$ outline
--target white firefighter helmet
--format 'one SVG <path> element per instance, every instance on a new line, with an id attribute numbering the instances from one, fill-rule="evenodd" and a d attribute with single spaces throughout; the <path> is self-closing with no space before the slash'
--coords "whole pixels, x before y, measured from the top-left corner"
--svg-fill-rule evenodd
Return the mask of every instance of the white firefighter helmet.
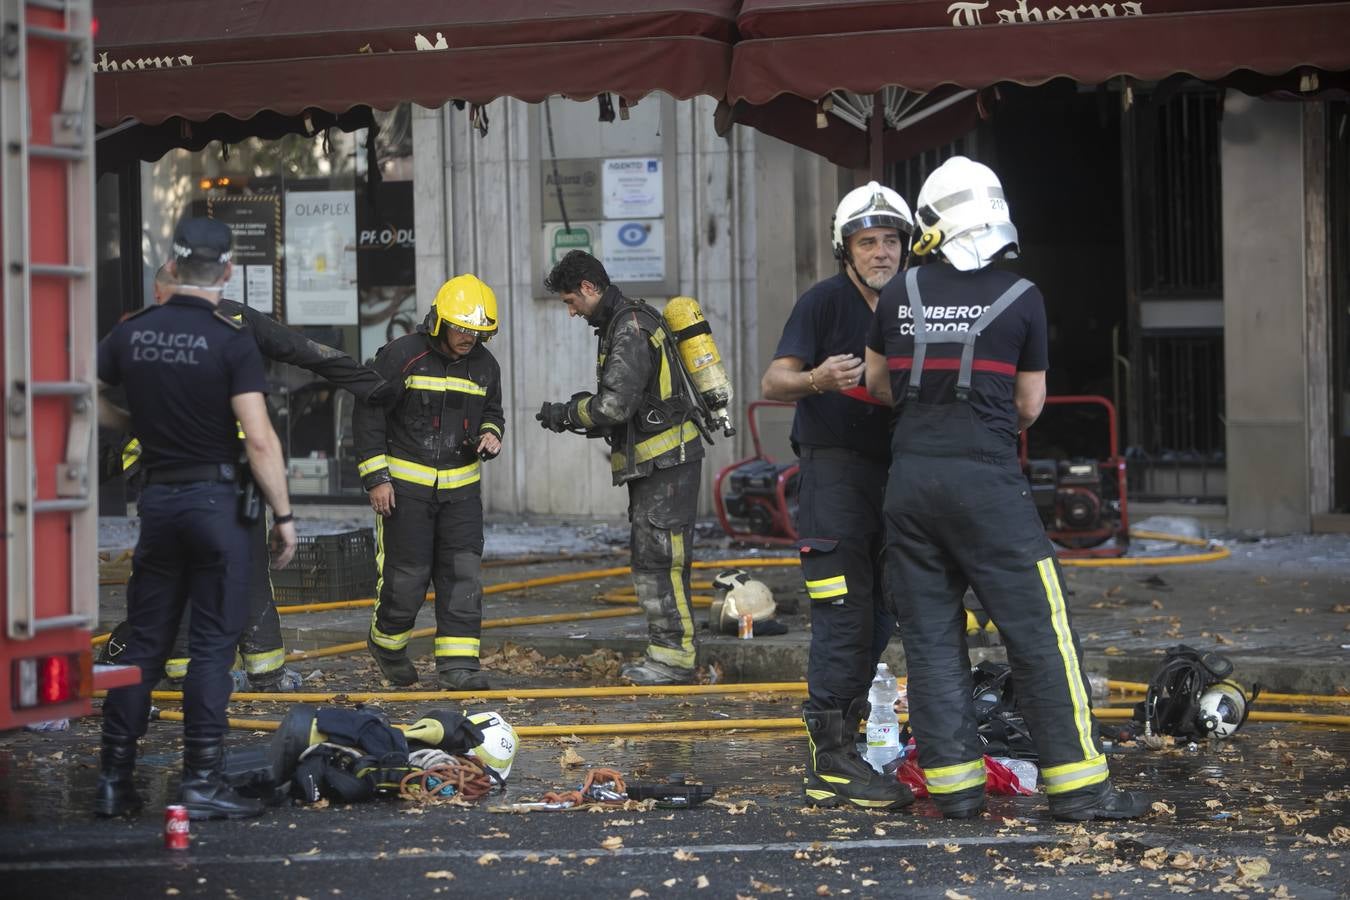
<path id="1" fill-rule="evenodd" d="M 837 259 L 844 261 L 846 240 L 856 232 L 873 227 L 895 228 L 899 232 L 902 243 L 906 243 L 914 228 L 914 220 L 908 204 L 897 192 L 874 181 L 848 192 L 839 202 L 832 220 L 832 248 Z"/>
<path id="2" fill-rule="evenodd" d="M 973 271 L 985 267 L 1002 255 L 1017 257 L 1018 237 L 1000 181 L 989 167 L 962 156 L 955 156 L 948 159 L 928 176 L 919 193 L 916 210 L 922 234 L 914 249 L 920 255 L 936 249 L 959 271 Z"/>
<path id="3" fill-rule="evenodd" d="M 747 570 L 739 568 L 733 568 L 720 571 L 713 578 L 712 585 L 718 596 L 722 598 L 734 588 L 751 580 Z"/>
<path id="4" fill-rule="evenodd" d="M 1222 739 L 1230 737 L 1242 725 L 1246 718 L 1248 701 L 1246 696 L 1240 687 L 1232 681 L 1221 681 L 1213 684 L 1204 691 L 1199 700 L 1199 709 L 1197 715 L 1200 727 L 1211 736 Z"/>
<path id="5" fill-rule="evenodd" d="M 481 712 L 468 716 L 469 720 L 483 731 L 484 741 L 470 750 L 470 754 L 478 759 L 504 782 L 509 775 L 517 748 L 518 740 L 514 728 L 496 712 Z"/>

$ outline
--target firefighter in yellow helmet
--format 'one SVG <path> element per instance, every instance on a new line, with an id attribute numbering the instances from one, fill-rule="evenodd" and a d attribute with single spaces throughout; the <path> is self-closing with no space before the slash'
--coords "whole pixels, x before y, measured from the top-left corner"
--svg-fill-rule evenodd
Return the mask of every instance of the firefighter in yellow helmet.
<path id="1" fill-rule="evenodd" d="M 406 648 L 429 585 L 434 586 L 436 626 L 434 653 L 440 687 L 451 690 L 482 690 L 489 686 L 478 661 L 483 598 L 480 579 L 483 527 L 480 481 L 482 463 L 499 455 L 504 426 L 499 364 L 483 344 L 499 330 L 497 304 L 493 290 L 471 273 L 449 279 L 438 292 L 431 310 L 418 330 L 386 344 L 372 361 L 373 368 L 393 387 L 396 397 L 388 406 L 357 405 L 352 417 L 359 472 L 375 513 L 379 575 L 376 604 L 367 644 L 384 677 L 396 687 L 417 683 L 417 673 Z"/>

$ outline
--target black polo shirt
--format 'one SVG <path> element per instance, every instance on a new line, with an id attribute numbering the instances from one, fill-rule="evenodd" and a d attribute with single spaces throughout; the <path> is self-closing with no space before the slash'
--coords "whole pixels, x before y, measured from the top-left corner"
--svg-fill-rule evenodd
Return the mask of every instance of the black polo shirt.
<path id="1" fill-rule="evenodd" d="M 773 358 L 793 357 L 803 360 L 809 368 L 814 368 L 832 355 L 851 354 L 863 360 L 867 332 L 874 314 L 866 300 L 847 275 L 841 273 L 816 284 L 799 298 L 784 328 Z M 797 401 L 792 430 L 792 440 L 799 446 L 850 449 L 881 460 L 890 460 L 890 412 L 885 408 L 834 392 L 806 395 Z"/>
<path id="2" fill-rule="evenodd" d="M 267 391 L 262 359 L 253 336 L 202 298 L 178 294 L 159 306 L 149 307 L 118 324 L 98 345 L 98 378 L 108 385 L 124 385 L 134 433 L 141 441 L 146 469 L 164 468 L 205 463 L 237 463 L 242 451 L 230 398 L 240 394 Z"/>
<path id="3" fill-rule="evenodd" d="M 1040 290 L 1032 285 L 976 338 L 969 402 L 981 419 L 997 433 L 1014 442 L 1017 434 L 1017 413 L 1014 401 L 1015 374 L 1020 371 L 1034 372 L 1048 369 L 1046 316 Z M 941 261 L 920 267 L 916 280 L 929 328 L 951 331 L 968 331 L 988 306 L 1021 277 L 1011 272 L 989 267 L 972 272 L 962 272 Z M 868 336 L 867 347 L 887 357 L 892 395 L 898 407 L 905 400 L 914 350 L 913 325 L 903 272 L 884 288 Z M 921 378 L 919 400 L 926 404 L 955 403 L 962 343 L 929 343 Z"/>

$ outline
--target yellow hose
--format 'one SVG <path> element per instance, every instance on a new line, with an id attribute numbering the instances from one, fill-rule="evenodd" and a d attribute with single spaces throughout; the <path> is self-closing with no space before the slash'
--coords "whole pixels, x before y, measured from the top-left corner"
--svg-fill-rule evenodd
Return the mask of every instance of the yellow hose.
<path id="1" fill-rule="evenodd" d="M 417 702 L 447 700 L 493 699 L 517 700 L 534 699 L 568 699 L 582 697 L 626 697 L 676 695 L 725 695 L 755 693 L 774 694 L 806 694 L 806 682 L 756 683 L 703 685 L 669 685 L 645 686 L 627 685 L 557 689 L 499 689 L 480 691 L 427 691 L 292 693 L 232 693 L 230 700 L 241 702 L 320 703 L 334 701 L 358 703 L 381 702 Z M 182 691 L 152 691 L 152 700 L 179 701 L 183 696 Z M 106 692 L 99 691 L 94 696 L 104 696 Z"/>
<path id="2" fill-rule="evenodd" d="M 632 609 L 603 609 L 573 613 L 547 614 L 483 620 L 480 627 L 484 629 L 508 627 L 520 625 L 544 624 L 619 617 L 639 614 L 640 610 Z M 284 656 L 287 662 L 336 656 L 367 649 L 365 640 L 334 645 L 311 651 L 295 651 Z M 411 631 L 410 638 L 420 638 L 434 635 L 436 631 L 435 625 Z"/>
<path id="3" fill-rule="evenodd" d="M 623 734 L 651 736 L 683 732 L 712 731 L 797 729 L 803 727 L 799 718 L 766 718 L 760 719 L 697 720 L 683 721 L 530 726 L 516 726 L 515 731 L 522 737 L 581 735 L 597 736 Z M 1268 712 L 1254 711 L 1248 718 L 1252 721 L 1287 722 L 1350 727 L 1350 716 Z M 230 718 L 228 727 L 249 730 L 276 730 L 280 722 L 271 720 Z M 1102 719 L 1128 719 L 1133 716 L 1130 708 L 1094 709 L 1094 715 Z M 182 721 L 184 715 L 179 711 L 158 710 L 156 716 L 165 721 Z M 909 721 L 906 713 L 898 716 L 901 722 Z"/>

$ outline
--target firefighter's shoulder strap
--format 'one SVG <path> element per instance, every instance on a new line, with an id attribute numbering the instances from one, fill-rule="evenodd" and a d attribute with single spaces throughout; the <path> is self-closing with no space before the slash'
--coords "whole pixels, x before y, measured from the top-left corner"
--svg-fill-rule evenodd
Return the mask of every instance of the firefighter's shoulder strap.
<path id="1" fill-rule="evenodd" d="M 963 345 L 956 389 L 957 398 L 965 401 L 971 388 L 975 343 L 980 334 L 1001 314 L 1032 287 L 1031 281 L 1020 278 L 1003 292 L 966 331 L 930 331 L 926 326 L 924 310 L 918 285 L 919 268 L 911 268 L 906 273 L 905 285 L 913 325 L 915 346 L 906 397 L 911 400 L 917 399 L 928 343 L 959 343 Z"/>
<path id="2" fill-rule="evenodd" d="M 685 401 L 689 398 L 683 378 L 675 377 L 680 362 L 673 336 L 669 334 L 662 315 L 643 300 L 623 297 L 607 325 L 602 348 L 602 356 L 608 356 L 614 332 L 624 314 L 632 312 L 641 320 L 643 329 L 648 333 L 648 342 L 661 357 L 655 375 L 658 386 L 657 394 L 647 393 L 643 405 L 648 406 L 654 401 L 662 402 L 674 400 Z M 681 404 L 691 408 L 685 412 L 692 414 L 692 405 L 686 402 Z"/>

